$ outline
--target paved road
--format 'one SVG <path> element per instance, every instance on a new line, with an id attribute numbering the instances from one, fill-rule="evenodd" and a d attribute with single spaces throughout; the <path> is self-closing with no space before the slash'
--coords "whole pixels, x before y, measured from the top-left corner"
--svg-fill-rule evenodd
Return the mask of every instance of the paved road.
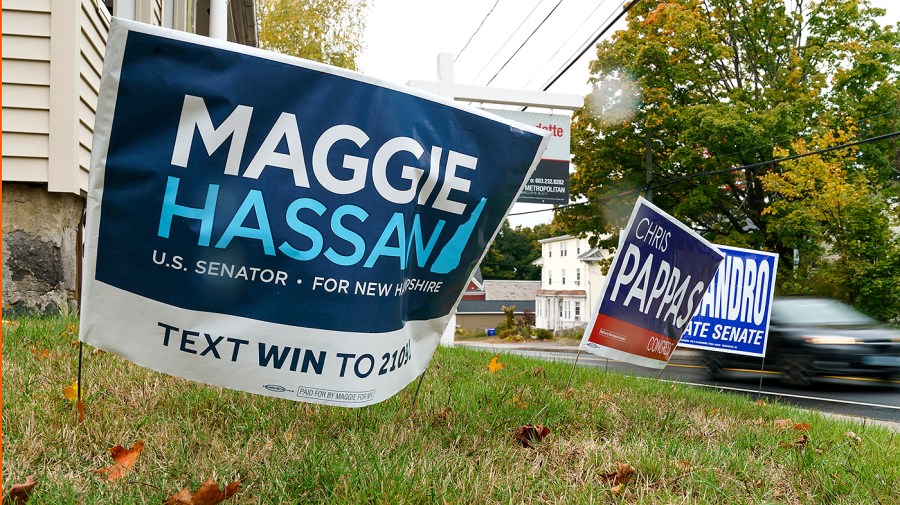
<path id="1" fill-rule="evenodd" d="M 480 348 L 500 353 L 515 353 L 552 361 L 571 362 L 577 358 L 579 365 L 595 367 L 617 372 L 680 382 L 705 387 L 711 387 L 737 394 L 745 394 L 752 398 L 778 399 L 782 402 L 825 413 L 864 419 L 900 430 L 900 381 L 882 382 L 847 379 L 818 383 L 807 389 L 795 389 L 781 384 L 776 374 L 735 373 L 734 380 L 716 381 L 710 379 L 704 366 L 699 363 L 698 353 L 688 350 L 676 350 L 669 364 L 662 372 L 599 357 L 586 353 L 578 353 L 575 347 L 558 345 L 548 342 L 538 342 L 518 344 L 492 344 L 477 342 L 457 342 L 457 345 Z"/>

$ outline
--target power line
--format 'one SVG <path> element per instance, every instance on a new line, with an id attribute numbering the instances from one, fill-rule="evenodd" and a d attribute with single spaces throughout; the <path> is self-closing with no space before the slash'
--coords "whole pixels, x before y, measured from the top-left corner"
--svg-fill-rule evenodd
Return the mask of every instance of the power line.
<path id="1" fill-rule="evenodd" d="M 476 74 L 475 78 L 473 78 L 472 83 L 473 84 L 494 60 L 507 45 L 511 41 L 513 36 L 517 33 L 537 9 L 545 0 L 540 0 L 532 9 L 529 13 L 520 23 L 507 39 L 488 61 L 482 69 Z"/>
<path id="2" fill-rule="evenodd" d="M 546 63 L 541 67 L 525 85 L 526 88 L 537 77 L 538 73 L 546 67 L 562 50 L 568 43 L 574 39 L 576 33 L 589 22 L 591 17 L 606 3 L 606 0 L 601 0 L 589 14 L 587 15 L 579 26 L 573 30 L 569 38 L 548 58 Z M 604 22 L 605 24 L 612 16 L 612 12 Z"/>
<path id="3" fill-rule="evenodd" d="M 557 206 L 552 208 L 534 210 L 508 214 L 508 216 L 517 216 L 549 211 L 553 211 L 593 203 L 602 202 L 668 186 L 680 182 L 706 176 L 743 170 L 750 170 L 815 155 L 856 146 L 900 136 L 900 130 L 889 133 L 839 145 L 808 152 L 741 166 L 697 173 L 669 179 L 658 184 L 630 190 L 613 195 L 604 196 L 580 202 Z"/>
<path id="4" fill-rule="evenodd" d="M 564 0 L 559 0 L 553 8 L 538 25 L 518 48 L 507 60 L 486 84 L 486 85 L 490 85 L 499 74 L 524 47 L 531 39 L 534 35 L 544 24 Z"/>
<path id="5" fill-rule="evenodd" d="M 499 3 L 499 0 L 496 0 L 493 6 L 488 13 L 484 17 L 479 25 L 470 37 L 462 49 L 458 52 L 454 58 L 455 63 L 459 57 L 465 50 L 469 45 L 473 39 L 481 29 L 488 18 L 493 12 L 496 7 Z"/>
<path id="6" fill-rule="evenodd" d="M 572 59 L 568 65 L 561 71 L 547 84 L 543 87 L 542 91 L 546 91 L 574 65 L 592 46 L 604 36 L 609 29 L 617 23 L 619 19 L 629 11 L 633 7 L 637 4 L 639 0 L 632 0 L 615 18 L 611 23 L 607 24 L 595 38 L 588 44 L 584 48 L 579 54 Z"/>

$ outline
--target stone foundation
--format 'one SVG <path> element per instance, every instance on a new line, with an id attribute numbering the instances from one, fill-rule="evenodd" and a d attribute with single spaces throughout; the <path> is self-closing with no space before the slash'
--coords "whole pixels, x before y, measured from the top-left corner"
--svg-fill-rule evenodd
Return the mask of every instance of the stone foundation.
<path id="1" fill-rule="evenodd" d="M 76 298 L 78 250 L 78 229 L 84 207 L 84 199 L 77 195 L 62 193 L 49 193 L 44 185 L 4 182 L 2 193 L 2 229 L 3 233 L 2 276 L 3 287 L 2 291 L 4 316 L 20 314 L 66 314 L 76 312 L 78 306 Z"/>

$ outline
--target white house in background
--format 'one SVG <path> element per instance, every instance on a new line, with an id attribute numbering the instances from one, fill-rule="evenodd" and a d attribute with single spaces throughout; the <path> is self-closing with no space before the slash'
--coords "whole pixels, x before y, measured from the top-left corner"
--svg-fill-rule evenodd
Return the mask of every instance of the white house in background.
<path id="1" fill-rule="evenodd" d="M 612 253 L 604 249 L 589 247 L 588 238 L 565 235 L 541 240 L 542 256 L 534 263 L 542 266 L 541 289 L 537 291 L 535 302 L 536 327 L 555 330 L 584 327 L 589 320 L 591 311 L 598 300 L 603 286 L 604 277 L 599 261 L 611 257 Z"/>

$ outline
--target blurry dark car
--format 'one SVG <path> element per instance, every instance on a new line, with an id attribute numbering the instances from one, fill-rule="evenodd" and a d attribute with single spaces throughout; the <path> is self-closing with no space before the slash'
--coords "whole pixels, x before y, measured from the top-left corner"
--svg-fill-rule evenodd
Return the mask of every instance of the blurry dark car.
<path id="1" fill-rule="evenodd" d="M 769 371 L 780 372 L 784 381 L 796 386 L 807 386 L 819 378 L 854 377 L 885 379 L 900 378 L 900 330 L 887 327 L 843 302 L 824 298 L 786 297 L 773 300 L 765 359 L 735 354 L 707 351 L 703 353 L 704 363 L 713 377 L 718 378 L 735 371 Z"/>

